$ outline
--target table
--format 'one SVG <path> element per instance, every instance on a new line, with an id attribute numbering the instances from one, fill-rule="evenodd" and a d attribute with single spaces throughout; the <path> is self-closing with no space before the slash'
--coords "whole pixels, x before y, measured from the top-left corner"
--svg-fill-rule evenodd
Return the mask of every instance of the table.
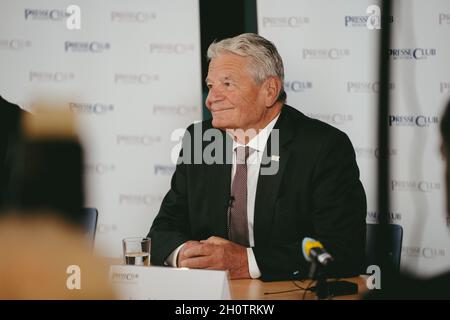
<path id="1" fill-rule="evenodd" d="M 233 300 L 284 300 L 299 300 L 303 299 L 304 291 L 296 286 L 299 286 L 305 288 L 310 284 L 311 280 L 297 281 L 288 281 L 266 282 L 254 279 L 244 279 L 240 280 L 230 280 L 230 286 L 231 296 Z M 367 276 L 361 276 L 352 278 L 340 279 L 358 284 L 358 290 L 359 294 L 353 295 L 335 297 L 332 299 L 347 300 L 357 300 L 361 295 L 367 291 L 366 282 Z M 305 296 L 305 300 L 309 300 L 316 299 L 315 294 L 312 292 L 308 291 Z"/>
<path id="2" fill-rule="evenodd" d="M 241 279 L 237 280 L 230 280 L 230 288 L 231 298 L 234 300 L 303 300 L 304 291 L 296 286 L 299 286 L 305 288 L 310 284 L 311 280 L 297 281 L 286 281 L 266 282 L 256 279 Z M 361 295 L 367 291 L 366 282 L 367 276 L 361 276 L 357 277 L 341 279 L 338 280 L 349 281 L 358 284 L 358 294 L 345 296 L 334 297 L 333 299 L 340 300 L 354 300 L 359 299 Z M 110 265 L 118 265 L 123 264 L 123 259 L 113 258 L 106 261 Z M 308 291 L 305 296 L 305 300 L 309 300 L 316 299 L 315 294 L 312 292 Z"/>

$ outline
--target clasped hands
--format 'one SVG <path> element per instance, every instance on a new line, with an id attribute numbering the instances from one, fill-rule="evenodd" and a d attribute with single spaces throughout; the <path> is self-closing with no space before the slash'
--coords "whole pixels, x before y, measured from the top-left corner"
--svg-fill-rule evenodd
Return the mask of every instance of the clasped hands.
<path id="1" fill-rule="evenodd" d="M 247 248 L 231 241 L 218 237 L 213 236 L 206 240 L 196 241 L 187 241 L 179 251 L 177 259 L 177 265 L 180 267 L 184 267 L 196 269 L 225 270 L 229 271 L 231 279 L 235 279 L 250 278 L 248 265 Z"/>

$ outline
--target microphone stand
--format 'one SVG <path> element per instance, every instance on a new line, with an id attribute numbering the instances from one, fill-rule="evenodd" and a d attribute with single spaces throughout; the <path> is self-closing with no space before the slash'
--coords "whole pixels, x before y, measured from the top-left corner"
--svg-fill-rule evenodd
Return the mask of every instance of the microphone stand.
<path id="1" fill-rule="evenodd" d="M 326 275 L 325 274 L 321 265 L 313 261 L 311 264 L 310 270 L 310 274 L 309 275 L 311 279 L 316 280 L 316 284 L 315 287 L 311 288 L 311 291 L 315 291 L 317 299 L 325 299 L 329 297 L 330 293 Z"/>
<path id="2" fill-rule="evenodd" d="M 316 280 L 316 285 L 309 289 L 317 294 L 316 296 L 319 300 L 337 296 L 358 294 L 358 288 L 357 284 L 351 282 L 345 281 L 334 281 L 328 282 L 325 270 L 325 266 L 319 264 L 314 260 L 311 264 L 310 271 L 309 275 L 311 279 Z"/>

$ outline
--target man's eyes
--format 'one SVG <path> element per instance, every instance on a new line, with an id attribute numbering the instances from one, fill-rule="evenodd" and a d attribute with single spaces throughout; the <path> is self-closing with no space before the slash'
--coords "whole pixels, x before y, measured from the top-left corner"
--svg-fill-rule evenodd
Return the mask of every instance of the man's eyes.
<path id="1" fill-rule="evenodd" d="M 225 81 L 220 84 L 224 85 L 222 86 L 229 87 L 233 85 L 233 82 L 231 81 Z M 213 86 L 213 85 L 209 83 L 205 85 L 208 86 L 206 87 L 210 90 Z"/>

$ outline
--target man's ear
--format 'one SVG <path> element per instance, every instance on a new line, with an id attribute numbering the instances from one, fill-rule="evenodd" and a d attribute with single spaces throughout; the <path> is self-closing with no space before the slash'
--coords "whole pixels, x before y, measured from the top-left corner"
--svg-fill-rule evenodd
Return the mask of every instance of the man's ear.
<path id="1" fill-rule="evenodd" d="M 268 107 L 272 107 L 275 103 L 276 102 L 278 97 L 281 90 L 281 82 L 279 78 L 272 76 L 271 76 L 266 79 L 264 84 L 265 102 L 265 106 Z"/>

